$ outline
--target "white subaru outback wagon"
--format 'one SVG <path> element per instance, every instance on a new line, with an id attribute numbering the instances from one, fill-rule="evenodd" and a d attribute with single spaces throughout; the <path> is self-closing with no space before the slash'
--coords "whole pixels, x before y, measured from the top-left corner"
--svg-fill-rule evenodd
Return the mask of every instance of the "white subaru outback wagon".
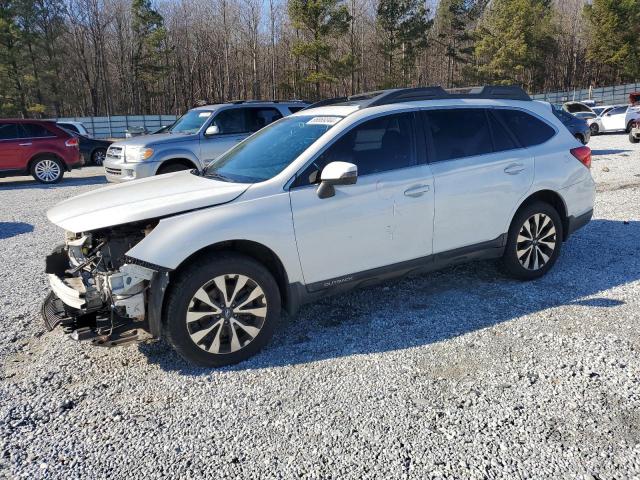
<path id="1" fill-rule="evenodd" d="M 49 220 L 66 230 L 66 240 L 45 261 L 52 290 L 42 305 L 42 315 L 49 330 L 59 325 L 75 339 L 106 346 L 164 338 L 188 361 L 209 367 L 236 363 L 254 354 L 269 341 L 282 308 L 292 313 L 307 301 L 378 281 L 476 259 L 500 259 L 506 273 L 520 280 L 538 279 L 553 267 L 568 236 L 591 220 L 595 190 L 590 171 L 591 151 L 576 140 L 544 104 L 533 101 L 519 87 L 485 87 L 451 93 L 437 87 L 382 91 L 325 101 L 269 125 L 222 155 L 204 170 L 185 171 L 102 188 L 62 202 L 48 211 Z"/>

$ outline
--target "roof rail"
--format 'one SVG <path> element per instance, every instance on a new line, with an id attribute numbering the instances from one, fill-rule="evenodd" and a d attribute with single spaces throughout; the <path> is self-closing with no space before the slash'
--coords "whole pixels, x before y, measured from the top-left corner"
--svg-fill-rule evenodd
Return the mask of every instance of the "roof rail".
<path id="1" fill-rule="evenodd" d="M 531 101 L 531 97 L 519 86 L 513 85 L 504 86 L 499 84 L 498 86 L 489 86 L 462 88 L 446 90 L 440 86 L 393 89 L 369 92 L 346 97 L 322 100 L 311 105 L 306 108 L 312 108 L 331 105 L 354 105 L 362 108 L 406 102 L 445 99 L 489 99 Z"/>

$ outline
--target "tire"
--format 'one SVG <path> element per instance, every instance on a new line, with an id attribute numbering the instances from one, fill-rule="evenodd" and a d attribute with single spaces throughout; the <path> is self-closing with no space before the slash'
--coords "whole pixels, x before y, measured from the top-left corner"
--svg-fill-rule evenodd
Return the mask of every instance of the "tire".
<path id="1" fill-rule="evenodd" d="M 598 135 L 599 133 L 599 126 L 595 123 L 593 123 L 590 125 L 591 135 Z"/>
<path id="2" fill-rule="evenodd" d="M 636 138 L 632 133 L 629 133 L 629 140 L 630 142 L 635 144 L 640 142 L 640 139 Z"/>
<path id="3" fill-rule="evenodd" d="M 563 226 L 560 216 L 554 207 L 544 202 L 537 201 L 520 209 L 516 214 L 509 229 L 507 243 L 502 260 L 502 266 L 505 273 L 517 279 L 524 280 L 533 280 L 546 274 L 554 265 L 561 251 L 563 235 Z M 532 237 L 534 241 L 527 240 L 521 241 L 528 236 Z M 542 220 L 542 228 L 539 230 L 540 220 Z M 530 252 L 538 252 L 535 256 Z M 554 235 L 551 227 L 556 231 Z M 533 235 L 528 235 L 528 231 Z M 521 242 L 517 242 L 520 237 Z"/>
<path id="4" fill-rule="evenodd" d="M 164 165 L 159 168 L 157 172 L 157 175 L 172 173 L 185 170 L 191 170 L 193 167 L 182 164 L 174 163 L 175 164 Z"/>
<path id="5" fill-rule="evenodd" d="M 268 343 L 281 313 L 281 305 L 279 288 L 274 278 L 262 264 L 247 256 L 224 252 L 215 254 L 216 258 L 193 263 L 179 274 L 169 293 L 164 316 L 164 327 L 166 340 L 184 359 L 199 366 L 214 367 L 236 364 L 254 355 Z M 250 309 L 253 313 L 241 313 Z"/>
<path id="6" fill-rule="evenodd" d="M 40 157 L 31 164 L 30 172 L 34 179 L 40 183 L 45 184 L 54 184 L 60 182 L 64 174 L 64 166 L 58 159 L 50 157 Z"/>
<path id="7" fill-rule="evenodd" d="M 96 166 L 102 166 L 106 157 L 106 149 L 100 148 L 94 151 L 91 156 L 91 163 Z"/>
<path id="8" fill-rule="evenodd" d="M 626 133 L 629 134 L 631 133 L 632 127 L 634 122 L 633 120 L 629 122 L 625 130 Z"/>

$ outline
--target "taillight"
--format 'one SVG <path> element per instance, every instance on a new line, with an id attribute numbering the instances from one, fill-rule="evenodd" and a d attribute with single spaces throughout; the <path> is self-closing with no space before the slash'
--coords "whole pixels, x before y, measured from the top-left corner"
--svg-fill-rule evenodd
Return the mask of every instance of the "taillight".
<path id="1" fill-rule="evenodd" d="M 588 168 L 591 168 L 592 157 L 592 153 L 590 148 L 586 146 L 582 146 L 570 150 L 570 153 L 583 164 Z"/>
<path id="2" fill-rule="evenodd" d="M 73 137 L 66 140 L 65 145 L 68 147 L 79 147 L 79 141 L 77 137 Z"/>

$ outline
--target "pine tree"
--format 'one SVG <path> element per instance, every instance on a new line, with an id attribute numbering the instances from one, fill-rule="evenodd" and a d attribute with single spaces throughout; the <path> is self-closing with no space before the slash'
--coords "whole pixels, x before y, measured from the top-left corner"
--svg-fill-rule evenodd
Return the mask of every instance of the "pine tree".
<path id="1" fill-rule="evenodd" d="M 414 63 L 416 57 L 420 50 L 426 46 L 427 33 L 432 23 L 427 18 L 428 12 L 422 0 L 380 0 L 377 9 L 377 25 L 383 37 L 378 46 L 380 52 L 384 55 L 386 62 L 386 73 L 383 87 L 389 87 L 401 85 L 406 86 L 408 82 L 409 70 Z M 397 56 L 400 55 L 399 62 Z"/>
<path id="2" fill-rule="evenodd" d="M 626 80 L 634 80 L 640 77 L 640 0 L 593 0 L 592 4 L 585 5 L 585 13 L 590 25 L 589 46 L 587 54 L 588 59 L 598 64 L 607 66 L 610 70 L 609 81 L 618 82 Z"/>
<path id="3" fill-rule="evenodd" d="M 521 84 L 531 91 L 541 90 L 545 82 L 545 60 L 553 57 L 556 47 L 554 35 L 553 10 L 551 0 L 493 0 L 477 31 L 477 40 L 475 52 L 479 62 L 478 72 L 483 82 L 512 83 Z"/>
<path id="4" fill-rule="evenodd" d="M 138 87 L 138 82 L 141 89 L 137 99 L 139 103 L 138 112 L 149 105 L 141 105 L 149 100 L 149 96 L 162 94 L 162 92 L 154 92 L 153 87 L 161 75 L 164 69 L 163 52 L 166 45 L 166 31 L 163 18 L 157 11 L 153 9 L 150 0 L 133 0 L 131 8 L 134 49 L 132 58 L 134 81 L 134 89 Z"/>
<path id="5" fill-rule="evenodd" d="M 321 83 L 333 83 L 336 79 L 336 74 L 341 74 L 348 69 L 349 57 L 338 59 L 334 57 L 329 39 L 346 33 L 349 26 L 350 15 L 346 6 L 342 5 L 340 0 L 290 0 L 288 4 L 288 11 L 294 27 L 303 31 L 306 38 L 295 43 L 292 50 L 294 56 L 305 59 L 311 63 L 312 71 L 303 79 L 308 83 L 315 84 L 315 97 L 320 99 Z"/>

